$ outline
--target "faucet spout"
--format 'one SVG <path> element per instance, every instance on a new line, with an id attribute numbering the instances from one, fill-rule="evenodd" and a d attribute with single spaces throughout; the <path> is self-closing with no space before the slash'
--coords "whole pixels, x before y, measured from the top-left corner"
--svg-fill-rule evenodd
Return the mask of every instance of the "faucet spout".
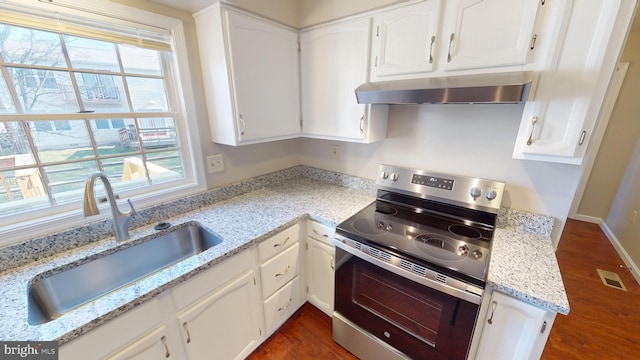
<path id="1" fill-rule="evenodd" d="M 95 196 L 94 187 L 96 179 L 101 179 L 106 191 L 112 214 L 115 231 L 116 242 L 117 241 L 129 240 L 128 225 L 132 217 L 135 213 L 135 210 L 130 200 L 127 200 L 130 207 L 128 211 L 123 213 L 119 209 L 110 183 L 105 173 L 97 171 L 91 174 L 86 181 L 84 196 L 83 209 L 85 217 L 91 216 L 99 214 L 98 202 Z"/>

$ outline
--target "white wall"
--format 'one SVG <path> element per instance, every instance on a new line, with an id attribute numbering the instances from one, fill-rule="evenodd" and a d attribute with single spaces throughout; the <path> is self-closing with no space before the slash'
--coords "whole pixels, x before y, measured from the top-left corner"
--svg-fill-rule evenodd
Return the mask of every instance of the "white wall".
<path id="1" fill-rule="evenodd" d="M 640 138 L 634 148 L 633 153 L 619 187 L 617 193 L 605 222 L 607 226 L 632 260 L 636 266 L 640 266 L 640 215 L 636 215 L 635 224 L 632 220 L 632 211 L 640 212 Z"/>
<path id="2" fill-rule="evenodd" d="M 552 236 L 557 243 L 578 184 L 581 170 L 580 166 L 511 159 L 511 157 L 522 111 L 522 105 L 397 105 L 390 108 L 387 138 L 382 142 L 371 144 L 360 144 L 310 139 L 301 140 L 301 163 L 307 165 L 372 179 L 376 177 L 378 165 L 384 163 L 505 181 L 507 183 L 503 206 L 554 216 L 557 220 Z M 331 158 L 330 148 L 334 143 L 340 145 L 341 157 L 338 161 Z"/>

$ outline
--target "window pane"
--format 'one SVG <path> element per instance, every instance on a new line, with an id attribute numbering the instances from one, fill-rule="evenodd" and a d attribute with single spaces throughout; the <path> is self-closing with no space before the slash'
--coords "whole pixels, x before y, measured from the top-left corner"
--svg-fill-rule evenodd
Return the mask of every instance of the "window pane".
<path id="1" fill-rule="evenodd" d="M 65 35 L 64 39 L 71 63 L 73 68 L 78 69 L 101 70 L 120 72 L 120 70 L 115 49 L 115 44 L 108 42 L 71 36 Z"/>
<path id="2" fill-rule="evenodd" d="M 78 201 L 82 199 L 84 191 L 84 186 L 89 175 L 98 169 L 94 161 L 85 161 L 87 162 L 72 163 L 60 165 L 48 166 L 44 168 L 47 175 L 52 192 L 56 202 L 63 203 L 73 201 Z"/>
<path id="3" fill-rule="evenodd" d="M 98 112 L 129 112 L 129 109 L 121 76 L 116 76 L 100 74 L 86 73 L 76 73 L 75 75 L 79 92 L 86 111 L 87 110 Z"/>
<path id="4" fill-rule="evenodd" d="M 183 178 L 184 174 L 180 154 L 178 151 L 165 151 L 167 152 L 162 152 L 147 154 L 147 166 L 151 179 L 153 183 L 159 183 Z"/>
<path id="5" fill-rule="evenodd" d="M 8 67 L 8 70 L 22 106 L 25 113 L 58 113 L 62 112 L 73 113 L 78 112 L 79 109 L 68 72 L 58 71 Z"/>
<path id="6" fill-rule="evenodd" d="M 38 126 L 39 123 L 46 123 L 50 124 L 55 123 L 50 121 L 40 121 L 34 122 L 36 126 L 31 128 L 32 137 L 42 163 L 48 163 L 75 160 L 94 156 L 84 120 L 65 121 L 71 130 L 63 131 L 41 131 Z"/>
<path id="7" fill-rule="evenodd" d="M 0 123 L 0 169 L 8 168 L 9 167 L 35 164 L 35 160 L 32 155 L 28 142 L 20 122 L 6 122 L 4 123 Z"/>
<path id="8" fill-rule="evenodd" d="M 13 171 L 4 171 L 0 172 L 0 216 L 3 216 L 49 206 L 49 201 L 45 191 L 40 173 L 37 168 L 31 168 Z"/>
<path id="9" fill-rule="evenodd" d="M 65 59 L 61 49 L 59 35 L 54 33 L 8 25 L 0 24 L 0 53 L 6 63 L 23 64 L 58 67 L 56 66 L 66 66 Z"/>
<path id="10" fill-rule="evenodd" d="M 162 75 L 162 71 L 160 59 L 159 57 L 160 53 L 153 50 L 124 45 L 119 45 L 119 50 L 125 74 L 126 73 L 132 74 L 157 75 Z"/>
<path id="11" fill-rule="evenodd" d="M 113 119 L 112 118 L 111 123 L 112 128 L 116 129 L 120 129 L 125 127 L 125 123 L 123 119 Z"/>
<path id="12" fill-rule="evenodd" d="M 166 100 L 166 94 L 163 80 L 137 77 L 127 77 L 127 82 L 133 108 L 133 112 L 145 112 L 168 111 Z"/>
<path id="13" fill-rule="evenodd" d="M 102 160 L 101 164 L 103 168 L 108 175 L 110 179 L 113 179 L 112 183 L 115 189 L 119 191 L 138 187 L 147 186 L 149 182 L 146 175 L 146 168 L 141 155 L 130 155 L 128 156 Z"/>
<path id="14" fill-rule="evenodd" d="M 0 114 L 14 113 L 16 112 L 16 108 L 6 83 L 4 79 L 0 73 Z"/>
<path id="15" fill-rule="evenodd" d="M 139 121 L 139 126 L 140 138 L 145 149 L 150 149 L 168 147 L 176 147 L 178 146 L 174 123 L 172 118 L 141 118 Z"/>
<path id="16" fill-rule="evenodd" d="M 120 127 L 108 127 L 109 123 L 108 119 L 92 120 L 91 127 L 96 144 L 98 147 L 98 154 L 102 156 L 128 153 L 136 151 L 139 151 L 139 147 L 133 119 L 116 119 L 123 125 Z M 107 127 L 103 127 L 98 124 L 106 124 Z"/>

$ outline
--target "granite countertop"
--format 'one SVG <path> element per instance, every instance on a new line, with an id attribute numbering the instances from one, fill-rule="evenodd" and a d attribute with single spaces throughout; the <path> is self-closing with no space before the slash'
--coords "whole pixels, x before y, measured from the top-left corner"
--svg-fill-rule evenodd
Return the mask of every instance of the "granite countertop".
<path id="1" fill-rule="evenodd" d="M 375 189 L 370 180 L 355 180 L 343 175 L 311 168 L 291 171 L 284 177 L 280 174 L 265 181 L 250 181 L 243 184 L 254 184 L 249 188 L 237 190 L 245 185 L 235 184 L 223 190 L 232 195 L 220 197 L 218 191 L 209 192 L 204 201 L 202 196 L 192 198 L 200 204 L 188 212 L 178 212 L 177 216 L 160 218 L 176 226 L 194 221 L 223 238 L 222 243 L 143 279 L 69 312 L 61 317 L 41 325 L 29 325 L 27 317 L 27 289 L 31 278 L 65 266 L 97 253 L 110 252 L 144 240 L 145 236 L 164 233 L 153 230 L 154 223 L 139 227 L 130 232 L 132 241 L 117 244 L 112 236 L 56 252 L 49 256 L 36 256 L 25 263 L 0 272 L 0 285 L 3 290 L 0 300 L 0 340 L 56 340 L 63 344 L 207 269 L 219 262 L 279 232 L 301 220 L 309 218 L 329 226 L 335 226 L 375 199 Z M 549 310 L 565 314 L 570 310 L 547 229 L 540 234 L 536 228 L 523 230 L 522 221 L 506 221 L 512 213 L 508 212 L 500 218 L 504 220 L 495 235 L 487 283 L 494 288 Z M 21 258 L 19 251 L 42 251 L 43 245 L 25 244 L 18 247 L 0 249 L 0 259 L 4 263 Z M 72 233 L 60 237 L 77 241 Z M 166 215 L 166 206 L 155 216 Z M 520 216 L 524 213 L 513 212 Z"/>

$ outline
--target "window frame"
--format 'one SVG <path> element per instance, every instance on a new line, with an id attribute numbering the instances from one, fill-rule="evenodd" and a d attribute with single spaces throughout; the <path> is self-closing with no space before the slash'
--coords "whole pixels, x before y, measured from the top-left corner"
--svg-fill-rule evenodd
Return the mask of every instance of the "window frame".
<path id="1" fill-rule="evenodd" d="M 187 38 L 182 20 L 102 0 L 93 0 L 88 4 L 83 4 L 72 7 L 54 5 L 32 0 L 26 6 L 24 0 L 19 1 L 9 0 L 9 2 L 0 4 L 0 9 L 26 15 L 52 18 L 52 7 L 57 17 L 67 17 L 81 19 L 90 23 L 94 21 L 119 27 L 142 28 L 146 29 L 155 28 L 170 32 L 172 41 L 172 58 L 166 69 L 167 94 L 168 108 L 174 113 L 176 126 L 181 127 L 178 136 L 183 159 L 184 178 L 179 181 L 150 185 L 144 193 L 140 193 L 140 189 L 119 191 L 121 209 L 126 210 L 125 199 L 130 198 L 137 210 L 186 197 L 206 190 L 206 181 L 202 166 L 203 160 L 200 148 L 200 141 L 189 64 Z M 100 215 L 87 218 L 83 217 L 81 201 L 69 203 L 35 210 L 10 216 L 0 222 L 0 247 L 7 245 L 69 229 L 91 222 L 112 217 L 107 204 L 102 204 Z M 112 113 L 113 119 L 121 118 L 120 114 Z M 32 116 L 34 120 L 41 118 L 40 114 Z M 144 19 L 149 25 L 141 23 L 139 19 Z M 6 119 L 11 114 L 1 114 Z M 73 120 L 66 114 L 65 120 Z M 85 5 L 86 9 L 78 8 Z M 50 125 L 55 126 L 52 120 Z"/>

